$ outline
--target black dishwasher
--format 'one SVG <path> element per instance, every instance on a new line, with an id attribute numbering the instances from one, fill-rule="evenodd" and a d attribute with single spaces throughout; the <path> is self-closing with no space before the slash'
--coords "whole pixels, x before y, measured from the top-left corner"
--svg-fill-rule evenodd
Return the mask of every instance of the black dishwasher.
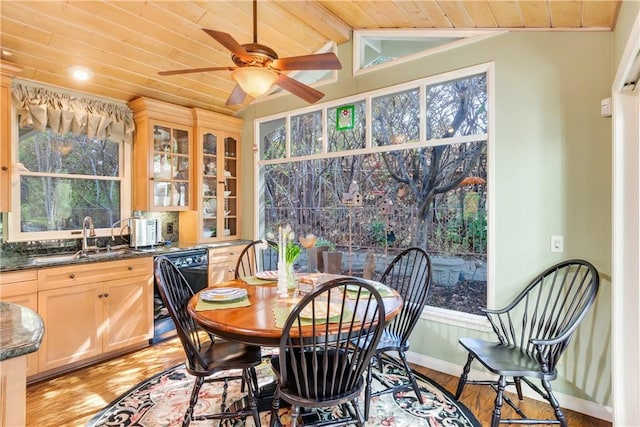
<path id="1" fill-rule="evenodd" d="M 200 291 L 208 286 L 208 249 L 194 249 L 168 253 L 162 255 L 171 261 L 179 270 L 188 282 L 194 293 Z M 156 343 L 176 335 L 175 326 L 167 311 L 154 280 L 154 334 L 149 343 Z"/>

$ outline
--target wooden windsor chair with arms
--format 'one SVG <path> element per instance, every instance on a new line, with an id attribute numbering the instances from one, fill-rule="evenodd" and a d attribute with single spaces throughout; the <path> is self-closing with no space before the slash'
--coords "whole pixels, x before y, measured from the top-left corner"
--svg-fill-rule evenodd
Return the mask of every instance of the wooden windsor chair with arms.
<path id="1" fill-rule="evenodd" d="M 495 310 L 483 309 L 492 326 L 497 339 L 493 341 L 462 337 L 459 342 L 468 352 L 468 358 L 457 387 L 456 398 L 460 397 L 466 383 L 490 385 L 496 393 L 491 426 L 496 427 L 501 423 L 512 424 L 559 424 L 566 427 L 567 421 L 552 390 L 551 383 L 557 376 L 557 365 L 573 334 L 595 301 L 599 286 L 599 276 L 594 266 L 585 260 L 569 260 L 552 266 L 539 275 L 504 308 Z M 519 400 L 523 399 L 522 382 L 526 383 L 552 406 L 556 419 L 545 419 L 541 420 L 528 418 L 524 413 L 504 392 L 507 385 L 515 385 Z M 498 376 L 498 380 L 467 380 L 471 365 L 475 358 L 487 369 Z M 504 400 L 521 418 L 502 419 L 502 406 Z M 540 379 L 542 389 L 533 383 L 531 379 Z"/>

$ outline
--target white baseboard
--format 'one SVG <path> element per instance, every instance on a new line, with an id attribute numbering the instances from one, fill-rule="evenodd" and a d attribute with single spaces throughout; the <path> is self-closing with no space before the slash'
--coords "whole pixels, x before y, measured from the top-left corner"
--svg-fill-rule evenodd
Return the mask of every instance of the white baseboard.
<path id="1" fill-rule="evenodd" d="M 608 406 L 604 406 L 593 402 L 556 392 L 553 392 L 562 407 L 573 411 L 578 412 L 607 421 L 612 422 L 612 408 Z M 454 376 L 459 377 L 464 367 L 453 363 L 411 352 L 407 352 L 406 355 L 409 362 Z M 469 375 L 469 379 L 480 380 L 493 379 L 494 377 L 488 373 L 472 369 Z M 528 387 L 523 387 L 523 393 L 526 397 L 541 401 L 545 401 L 542 397 Z M 509 390 L 515 393 L 515 389 Z"/>

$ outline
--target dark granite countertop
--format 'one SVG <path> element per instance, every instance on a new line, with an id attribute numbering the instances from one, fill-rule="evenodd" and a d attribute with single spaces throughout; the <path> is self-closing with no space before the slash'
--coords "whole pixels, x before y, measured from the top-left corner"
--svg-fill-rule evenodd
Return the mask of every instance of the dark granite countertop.
<path id="1" fill-rule="evenodd" d="M 0 361 L 17 357 L 31 353 L 38 350 L 43 337 L 44 329 L 43 321 L 39 315 L 30 309 L 19 305 L 0 301 Z"/>
<path id="2" fill-rule="evenodd" d="M 238 240 L 225 242 L 206 244 L 199 244 L 179 242 L 168 245 L 162 245 L 151 248 L 143 248 L 135 249 L 126 247 L 126 251 L 114 255 L 97 257 L 83 257 L 72 259 L 62 259 L 44 262 L 35 262 L 34 257 L 63 255 L 59 253 L 25 254 L 10 254 L 4 253 L 0 254 L 0 273 L 4 272 L 34 269 L 65 265 L 97 262 L 112 261 L 131 258 L 149 256 L 157 256 L 166 253 L 171 253 L 201 248 L 213 248 L 237 245 L 246 245 L 251 241 L 245 240 Z"/>

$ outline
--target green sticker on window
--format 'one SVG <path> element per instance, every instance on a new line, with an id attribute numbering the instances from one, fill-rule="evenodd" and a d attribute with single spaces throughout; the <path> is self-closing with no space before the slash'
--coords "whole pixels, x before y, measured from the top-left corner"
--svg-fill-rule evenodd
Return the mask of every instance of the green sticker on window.
<path id="1" fill-rule="evenodd" d="M 346 130 L 354 128 L 354 105 L 338 107 L 336 111 L 336 130 Z"/>

